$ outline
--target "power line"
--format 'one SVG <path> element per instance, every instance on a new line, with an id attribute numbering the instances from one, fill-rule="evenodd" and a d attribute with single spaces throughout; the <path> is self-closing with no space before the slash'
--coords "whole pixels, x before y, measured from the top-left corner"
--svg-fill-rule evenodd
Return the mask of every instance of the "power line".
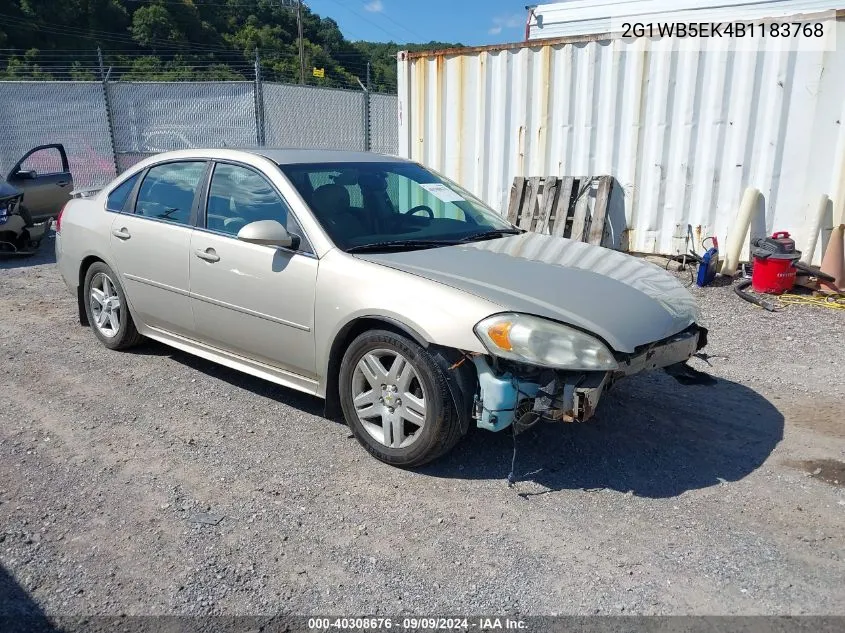
<path id="1" fill-rule="evenodd" d="M 338 6 L 349 12 L 383 32 L 393 39 L 393 34 L 389 32 L 373 21 L 369 19 L 362 14 L 341 3 L 336 0 L 328 0 Z"/>
<path id="2" fill-rule="evenodd" d="M 235 70 L 252 71 L 255 65 L 243 59 L 238 60 L 178 58 L 174 59 L 163 59 L 157 56 L 109 56 L 108 51 L 104 51 L 108 59 L 108 65 L 115 70 L 131 70 L 146 71 L 167 70 L 185 68 L 192 68 L 218 70 L 229 68 Z M 98 63 L 94 58 L 80 59 L 70 56 L 29 58 L 13 55 L 0 55 L 0 62 L 7 65 L 11 62 L 36 66 L 45 70 L 98 68 Z M 366 62 L 337 64 L 337 73 L 362 76 L 366 69 Z M 293 54 L 284 56 L 272 56 L 265 58 L 265 69 L 281 72 L 273 66 L 273 62 L 294 62 L 298 59 Z M 153 62 L 149 67 L 144 62 Z"/>
<path id="3" fill-rule="evenodd" d="M 196 8 L 207 7 L 230 7 L 234 8 L 241 7 L 253 7 L 272 10 L 277 8 L 288 9 L 293 7 L 281 6 L 271 0 L 265 0 L 265 6 L 260 6 L 261 0 L 257 0 L 241 2 L 231 2 L 219 3 L 205 2 L 201 0 L 194 0 L 194 5 Z M 179 0 L 156 0 L 156 4 L 172 5 L 188 7 L 189 5 Z M 141 4 L 140 0 L 127 0 L 127 4 Z"/>
<path id="4" fill-rule="evenodd" d="M 57 35 L 69 36 L 94 41 L 113 41 L 123 43 L 128 43 L 139 44 L 136 40 L 130 36 L 123 36 L 118 34 L 90 29 L 84 29 L 76 27 L 47 22 L 40 24 L 33 24 L 32 22 L 15 17 L 0 13 L 0 18 L 4 18 L 9 21 L 18 26 L 22 26 L 29 29 Z M 213 50 L 228 51 L 232 49 L 221 47 L 207 46 L 204 50 Z M 192 44 L 186 43 L 185 48 L 190 49 Z"/>
<path id="5" fill-rule="evenodd" d="M 116 73 L 127 68 L 133 72 L 144 73 L 172 72 L 176 68 L 195 68 L 185 62 L 195 63 L 199 61 L 207 65 L 196 68 L 207 68 L 211 65 L 219 65 L 214 71 L 227 67 L 237 71 L 250 69 L 252 65 L 244 60 L 244 52 L 233 46 L 227 47 L 210 45 L 198 46 L 187 42 L 179 45 L 167 43 L 156 45 L 154 50 L 144 50 L 120 48 L 104 51 Z M 0 13 L 0 18 L 4 18 L 15 27 L 38 32 L 87 40 L 98 43 L 113 42 L 117 44 L 139 46 L 135 39 L 127 35 L 47 22 L 35 23 L 16 16 Z M 72 71 L 86 70 L 81 65 L 87 61 L 95 62 L 96 52 L 74 49 L 37 50 L 33 56 L 26 57 L 29 49 L 13 48 L 0 49 L 11 53 L 10 59 L 38 65 L 45 72 L 62 70 L 62 62 Z M 364 74 L 369 56 L 363 52 L 327 52 L 328 57 L 341 73 L 347 73 L 352 76 Z M 208 56 L 212 59 L 200 60 L 161 60 L 164 65 L 158 68 L 148 69 L 121 62 L 122 58 L 132 60 L 161 58 L 162 55 L 174 57 L 193 56 Z M 295 56 L 273 51 L 268 58 L 278 60 L 294 60 Z M 387 34 L 391 34 L 364 16 L 358 16 Z M 333 0 L 335 4 L 353 13 L 357 13 Z M 267 69 L 279 74 L 277 69 Z"/>
<path id="6" fill-rule="evenodd" d="M 237 74 L 252 75 L 254 71 L 254 65 L 244 61 L 227 63 L 217 60 L 163 60 L 159 58 L 149 58 L 157 63 L 147 65 L 144 58 L 136 58 L 136 62 L 140 59 L 140 63 L 119 60 L 108 60 L 107 65 L 115 73 L 121 74 L 125 73 L 144 74 L 177 73 L 181 71 L 223 72 L 230 71 Z M 8 67 L 11 62 L 17 62 L 22 69 L 32 72 L 54 73 L 69 72 L 99 72 L 99 65 L 94 59 L 82 61 L 71 58 L 54 60 L 26 59 L 14 56 L 0 56 L 0 67 Z M 295 55 L 267 60 L 263 66 L 265 74 L 285 75 L 296 78 L 299 73 L 292 67 L 296 60 Z M 326 80 L 338 80 L 353 85 L 358 85 L 351 79 L 356 76 L 362 76 L 366 69 L 365 63 L 356 65 L 338 66 L 335 72 L 330 73 Z M 291 68 L 278 68 L 273 62 L 292 62 Z M 312 82 L 318 85 L 325 82 Z"/>
<path id="7" fill-rule="evenodd" d="M 393 19 L 390 15 L 385 12 L 380 12 L 377 14 L 386 19 L 410 34 L 421 41 L 425 38 L 419 34 Z M 364 0 L 358 0 L 362 5 L 366 7 L 368 3 Z"/>
<path id="8" fill-rule="evenodd" d="M 81 39 L 87 39 L 93 42 L 110 41 L 126 44 L 126 43 L 139 44 L 130 36 L 125 36 L 94 30 L 84 30 L 77 27 L 63 26 L 51 23 L 35 24 L 15 17 L 0 13 L 0 18 L 4 18 L 17 25 L 33 30 L 51 34 L 75 37 Z M 219 46 L 197 46 L 190 43 L 175 45 L 165 43 L 155 47 L 155 54 L 151 51 L 147 53 L 136 50 L 122 49 L 138 55 L 157 55 L 159 51 L 171 53 L 178 52 L 199 53 L 242 54 L 238 49 Z M 333 58 L 343 56 L 350 57 L 355 54 L 344 53 L 332 54 L 327 51 L 328 55 Z M 118 54 L 118 49 L 106 51 L 108 54 Z M 367 59 L 365 53 L 360 53 L 361 58 Z M 71 52 L 77 52 L 70 49 L 62 49 Z M 56 51 L 46 50 L 45 54 Z M 14 49 L 0 49 L 1 50 L 16 50 Z M 97 53 L 86 53 L 93 55 Z"/>

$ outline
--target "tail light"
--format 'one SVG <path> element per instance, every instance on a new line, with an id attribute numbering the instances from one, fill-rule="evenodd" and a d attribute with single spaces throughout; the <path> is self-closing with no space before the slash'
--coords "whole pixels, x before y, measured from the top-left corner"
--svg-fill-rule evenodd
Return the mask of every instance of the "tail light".
<path id="1" fill-rule="evenodd" d="M 55 220 L 55 231 L 58 235 L 61 231 L 61 224 L 62 216 L 66 208 L 68 203 L 64 204 Z"/>

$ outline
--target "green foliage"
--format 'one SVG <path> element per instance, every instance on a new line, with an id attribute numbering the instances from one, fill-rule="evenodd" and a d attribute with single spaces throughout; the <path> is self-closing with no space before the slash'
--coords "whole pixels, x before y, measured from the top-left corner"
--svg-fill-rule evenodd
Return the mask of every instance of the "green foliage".
<path id="1" fill-rule="evenodd" d="M 130 31 L 134 40 L 143 47 L 149 47 L 155 49 L 157 44 L 168 44 L 177 43 L 182 39 L 182 35 L 177 28 L 176 24 L 166 8 L 160 5 L 150 5 L 138 9 L 133 16 Z"/>
<path id="2" fill-rule="evenodd" d="M 6 70 L 6 74 L 5 78 L 12 80 L 34 79 L 35 80 L 47 80 L 51 79 L 50 74 L 43 69 L 36 61 L 39 53 L 38 49 L 28 49 L 21 57 L 17 57 L 10 59 Z"/>
<path id="3" fill-rule="evenodd" d="M 135 80 L 253 80 L 255 52 L 259 50 L 263 78 L 270 81 L 299 81 L 300 70 L 296 2 L 276 0 L 6 0 L 0 14 L 0 79 L 59 79 L 92 80 L 100 78 L 96 49 L 101 48 L 112 79 Z M 420 50 L 461 46 L 434 42 L 423 44 L 352 42 L 345 39 L 334 19 L 318 16 L 302 5 L 306 80 L 308 84 L 358 89 L 359 81 L 366 83 L 368 61 L 372 90 L 387 92 L 396 91 L 396 53 L 401 50 Z M 325 78 L 313 77 L 312 68 L 325 68 Z"/>
<path id="4" fill-rule="evenodd" d="M 84 67 L 79 61 L 74 61 L 70 69 L 70 76 L 72 80 L 79 81 L 92 81 L 96 79 L 94 73 Z"/>
<path id="5" fill-rule="evenodd" d="M 367 42 L 355 42 L 354 46 L 364 58 L 370 61 L 371 67 L 371 83 L 374 90 L 382 92 L 395 92 L 397 83 L 397 55 L 400 50 L 414 51 L 434 50 L 461 47 L 461 44 L 451 44 L 432 41 L 425 44 L 400 44 L 392 42 L 387 43 Z"/>

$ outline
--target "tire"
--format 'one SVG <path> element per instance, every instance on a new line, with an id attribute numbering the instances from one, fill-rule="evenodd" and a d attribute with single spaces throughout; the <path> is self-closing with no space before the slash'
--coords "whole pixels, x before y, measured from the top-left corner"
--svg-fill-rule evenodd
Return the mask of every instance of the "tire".
<path id="1" fill-rule="evenodd" d="M 408 468 L 420 466 L 448 453 L 461 438 L 459 417 L 442 371 L 429 353 L 415 342 L 389 331 L 375 330 L 363 333 L 352 342 L 342 360 L 338 382 L 341 404 L 345 420 L 356 438 L 368 452 L 381 461 L 394 466 Z M 394 365 L 401 358 L 404 364 Z"/>
<path id="2" fill-rule="evenodd" d="M 94 333 L 104 346 L 113 350 L 124 350 L 138 344 L 143 338 L 138 332 L 130 314 L 125 294 L 114 272 L 104 262 L 95 262 L 87 269 L 84 285 L 84 302 L 86 315 Z"/>

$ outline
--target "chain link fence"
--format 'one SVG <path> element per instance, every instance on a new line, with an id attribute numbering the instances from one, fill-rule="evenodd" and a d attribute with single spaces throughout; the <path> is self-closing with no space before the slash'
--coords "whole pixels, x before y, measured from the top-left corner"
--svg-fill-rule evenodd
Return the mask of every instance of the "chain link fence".
<path id="1" fill-rule="evenodd" d="M 198 147 L 250 147 L 258 144 L 254 87 L 253 82 L 213 82 L 169 83 L 155 82 L 131 83 L 115 82 L 108 86 L 113 119 L 115 151 L 118 169 L 124 170 L 148 155 L 171 150 Z"/>
<path id="2" fill-rule="evenodd" d="M 361 91 L 353 91 L 286 84 L 264 83 L 262 87 L 264 99 L 265 141 L 267 146 L 279 147 L 360 150 L 370 149 L 365 147 L 366 114 L 364 110 L 365 94 Z"/>
<path id="3" fill-rule="evenodd" d="M 369 141 L 370 151 L 389 154 L 397 154 L 399 145 L 398 118 L 398 99 L 397 95 L 369 94 L 368 120 L 370 127 Z"/>
<path id="4" fill-rule="evenodd" d="M 365 92 L 276 83 L 235 81 L 219 82 L 0 82 L 0 170 L 4 175 L 30 148 L 49 143 L 65 144 L 76 187 L 101 185 L 145 157 L 163 151 L 200 147 L 279 147 L 337 149 L 398 153 L 398 104 L 396 95 L 370 94 Z"/>
<path id="5" fill-rule="evenodd" d="M 102 82 L 25 82 L 0 82 L 0 173 L 5 175 L 29 149 L 41 145 L 59 142 L 64 145 L 68 154 L 71 172 L 78 182 L 87 184 L 107 182 L 116 175 L 115 160 L 109 129 L 109 122 Z"/>

